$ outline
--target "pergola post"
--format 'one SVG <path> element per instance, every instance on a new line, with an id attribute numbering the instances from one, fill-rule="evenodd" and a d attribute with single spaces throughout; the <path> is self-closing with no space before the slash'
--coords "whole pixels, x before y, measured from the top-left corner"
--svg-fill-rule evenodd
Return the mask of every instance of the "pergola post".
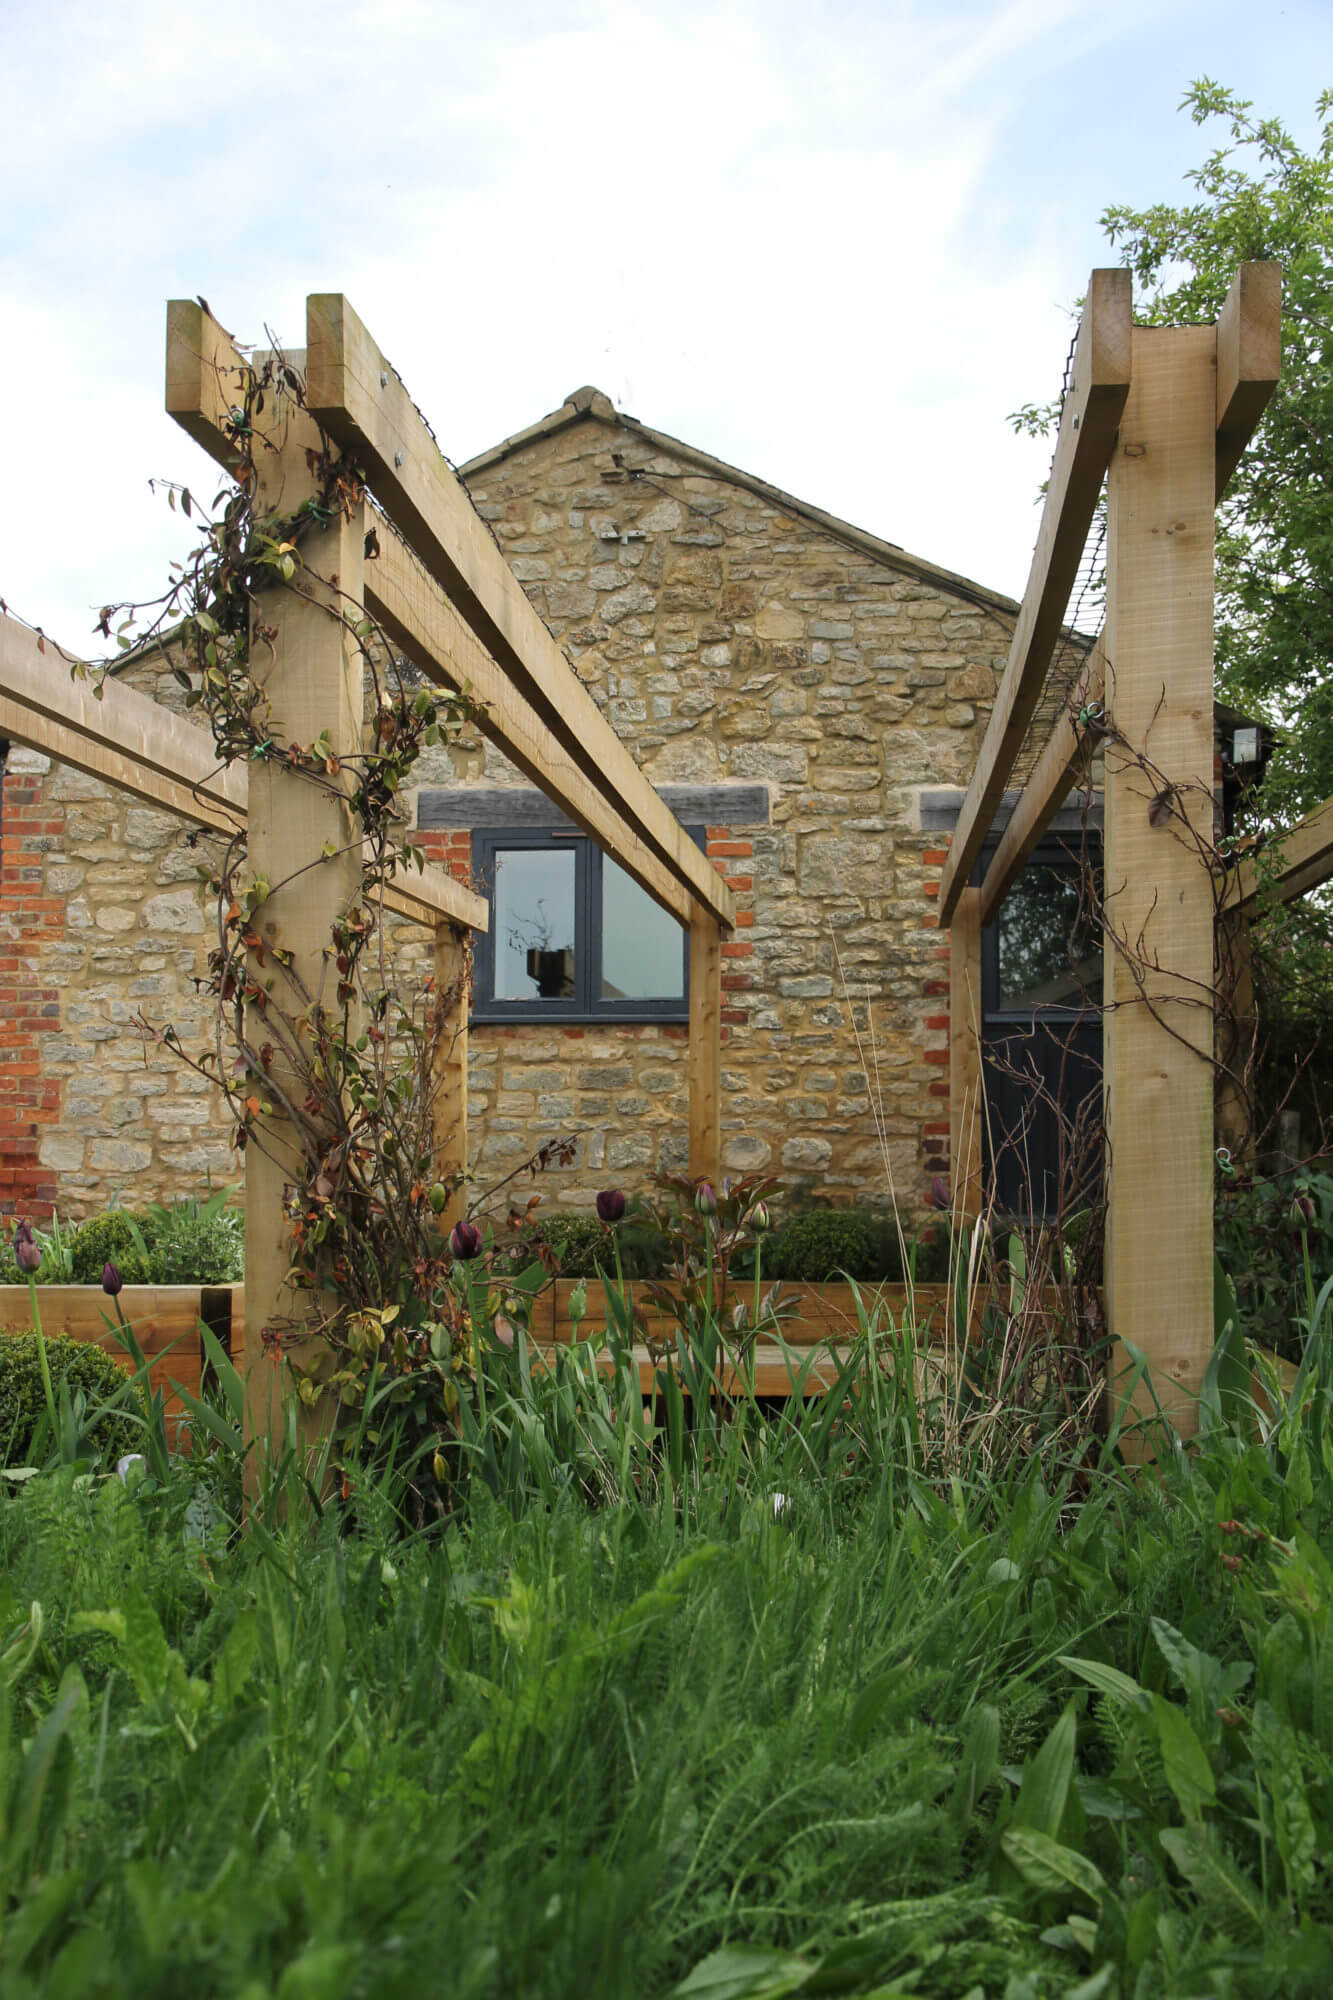
<path id="1" fill-rule="evenodd" d="M 266 881 L 272 889 L 255 918 L 267 951 L 248 968 L 292 1021 L 300 1022 L 302 987 L 314 1003 L 336 1008 L 329 948 L 334 925 L 361 894 L 360 838 L 345 796 L 318 786 L 279 760 L 259 759 L 250 767 L 247 854 L 248 879 Z M 334 758 L 359 756 L 363 734 L 363 666 L 358 643 L 342 613 L 361 618 L 365 508 L 360 502 L 305 540 L 294 586 L 266 592 L 262 605 L 263 634 L 252 641 L 252 673 L 263 689 L 274 738 L 309 746 L 325 733 Z M 312 1319 L 312 1299 L 290 1284 L 291 1244 L 287 1199 L 305 1175 L 300 1141 L 276 1106 L 245 1150 L 245 1225 L 247 1341 L 246 1436 L 255 1446 L 246 1463 L 251 1492 L 262 1483 L 264 1460 L 276 1458 L 284 1441 L 284 1354 L 301 1368 L 319 1374 L 322 1342 L 300 1339 L 300 1327 Z M 317 490 L 303 442 L 280 437 L 275 449 L 256 452 L 255 516 L 288 515 Z M 277 1038 L 266 1032 L 262 1010 L 248 1007 L 246 1029 L 251 1044 L 275 1043 L 271 1077 L 280 1088 L 292 1078 Z M 273 963 L 274 946 L 289 954 L 292 981 Z M 311 1445 L 317 1427 L 303 1414 L 302 1440 Z"/>
<path id="2" fill-rule="evenodd" d="M 468 1163 L 468 1022 L 470 995 L 470 954 L 467 934 L 454 925 L 442 923 L 436 927 L 434 971 L 437 1014 L 434 1053 L 433 1103 L 434 1169 L 438 1179 L 466 1175 Z M 441 1216 L 442 1227 L 448 1230 L 467 1215 L 467 1190 L 465 1178 L 460 1180 Z"/>
<path id="3" fill-rule="evenodd" d="M 971 1224 L 982 1210 L 982 1144 L 984 1111 L 981 1054 L 981 890 L 970 886 L 961 892 L 950 929 L 950 1150 L 953 1216 L 958 1223 Z"/>
<path id="4" fill-rule="evenodd" d="M 1157 1398 L 1177 1430 L 1191 1435 L 1197 1426 L 1197 1397 L 1213 1342 L 1213 889 L 1207 862 L 1213 846 L 1213 595 L 1217 337 L 1215 328 L 1135 328 L 1131 386 L 1109 475 L 1106 655 L 1110 730 L 1105 753 L 1105 859 L 1104 1086 L 1107 1147 L 1106 1310 L 1111 1338 L 1132 1341 L 1148 1359 Z M 1112 1379 L 1124 1366 L 1123 1353 L 1112 1363 Z"/>
<path id="5" fill-rule="evenodd" d="M 689 1015 L 689 1170 L 691 1177 L 717 1182 L 721 1167 L 720 1105 L 721 1101 L 721 928 L 707 909 L 695 908 L 690 927 Z"/>

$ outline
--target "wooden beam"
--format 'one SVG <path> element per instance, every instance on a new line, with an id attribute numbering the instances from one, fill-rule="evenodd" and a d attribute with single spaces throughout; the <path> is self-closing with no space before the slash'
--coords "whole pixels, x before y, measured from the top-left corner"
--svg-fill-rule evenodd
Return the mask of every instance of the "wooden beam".
<path id="1" fill-rule="evenodd" d="M 982 1147 L 984 1112 L 981 1052 L 981 891 L 970 886 L 961 895 L 950 932 L 950 1125 L 951 1209 L 955 1222 L 972 1223 L 982 1212 Z"/>
<path id="2" fill-rule="evenodd" d="M 436 930 L 434 974 L 438 1018 L 435 1046 L 435 1067 L 432 1115 L 434 1138 L 434 1170 L 438 1179 L 461 1178 L 440 1218 L 442 1227 L 449 1230 L 467 1214 L 468 1122 L 468 1028 L 471 982 L 470 954 L 466 933 L 443 923 Z"/>
<path id="3" fill-rule="evenodd" d="M 241 462 L 228 422 L 231 413 L 242 408 L 251 368 L 235 347 L 232 338 L 196 300 L 169 300 L 167 318 L 165 406 L 168 414 L 224 469 L 233 474 Z"/>
<path id="4" fill-rule="evenodd" d="M 436 683 L 457 687 L 467 682 L 486 707 L 479 725 L 527 775 L 682 924 L 687 924 L 696 899 L 640 835 L 633 818 L 613 805 L 476 637 L 435 580 L 398 535 L 381 534 L 381 557 L 366 567 L 366 607 L 382 623 L 390 640 Z M 240 460 L 227 421 L 243 396 L 250 365 L 196 301 L 172 301 L 168 308 L 168 406 L 175 419 L 224 469 L 234 472 Z M 291 444 L 319 451 L 325 442 L 314 417 L 289 407 L 284 416 L 284 434 Z M 730 924 L 735 916 L 731 895 L 714 871 L 713 898 L 726 904 L 722 919 Z M 287 359 L 297 369 L 307 362 L 305 351 L 291 351 Z M 598 727 L 607 729 L 594 705 Z"/>
<path id="5" fill-rule="evenodd" d="M 460 690 L 466 686 L 481 705 L 477 725 L 538 788 L 559 801 L 570 819 L 616 859 L 666 911 L 687 927 L 694 904 L 691 893 L 586 777 L 565 746 L 522 698 L 407 544 L 386 524 L 379 536 L 380 554 L 366 568 L 366 605 L 396 647 L 434 683 Z"/>
<path id="6" fill-rule="evenodd" d="M 1131 274 L 1127 269 L 1094 270 L 1073 357 L 1071 387 L 1065 399 L 1039 536 L 1006 667 L 941 878 L 940 920 L 948 925 L 983 843 L 1039 701 L 1086 543 L 1129 389 L 1131 345 Z"/>
<path id="7" fill-rule="evenodd" d="M 1214 890 L 1206 860 L 1213 838 L 1213 604 L 1216 333 L 1210 328 L 1135 328 L 1132 383 L 1109 479 L 1107 654 L 1113 675 L 1113 734 L 1105 751 L 1104 1095 L 1107 1143 L 1106 1310 L 1113 1341 L 1130 1340 L 1147 1356 L 1159 1402 L 1182 1435 L 1196 1429 L 1198 1392 L 1213 1344 L 1214 1014 Z"/>
<path id="8" fill-rule="evenodd" d="M 689 974 L 689 1175 L 716 1183 L 721 1173 L 721 932 L 716 920 L 700 909 L 691 922 Z"/>
<path id="9" fill-rule="evenodd" d="M 250 784 L 245 766 L 220 766 L 208 734 L 143 693 L 107 677 L 99 699 L 91 682 L 70 679 L 69 663 L 48 644 L 45 654 L 35 632 L 0 614 L 0 733 L 192 824 L 227 837 L 247 827 Z M 384 887 L 384 904 L 396 914 L 432 927 L 442 918 L 484 931 L 490 922 L 487 900 L 466 889 L 435 863 L 418 874 L 401 876 Z"/>
<path id="10" fill-rule="evenodd" d="M 982 926 L 988 925 L 1071 790 L 1086 779 L 1099 740 L 1097 730 L 1079 723 L 1078 716 L 1103 701 L 1105 690 L 1105 656 L 1103 639 L 1099 637 L 1082 669 L 1067 705 L 1063 708 L 1013 810 L 980 888 Z"/>
<path id="11" fill-rule="evenodd" d="M 1239 266 L 1217 324 L 1217 426 L 1215 496 L 1219 501 L 1280 379 L 1282 266 L 1274 262 L 1250 262 Z"/>
<path id="12" fill-rule="evenodd" d="M 662 801 L 602 714 L 527 597 L 459 479 L 449 467 L 401 381 L 342 295 L 312 295 L 307 302 L 307 393 L 312 415 L 347 450 L 359 459 L 379 502 L 507 678 L 570 752 L 583 774 L 691 892 L 694 902 L 730 928 L 735 908 L 726 886 Z"/>
<path id="13" fill-rule="evenodd" d="M 72 679 L 71 663 L 24 625 L 0 615 L 0 732 L 155 806 L 179 814 L 193 824 L 230 835 L 245 825 L 248 793 L 245 770 L 221 767 L 209 736 L 148 697 L 108 677 L 97 695 L 93 681 Z"/>
<path id="14" fill-rule="evenodd" d="M 1256 909 L 1269 902 L 1286 903 L 1333 878 L 1333 798 L 1321 805 L 1286 832 L 1269 838 L 1260 858 L 1248 855 L 1233 872 L 1224 900 L 1224 909 L 1254 915 Z"/>

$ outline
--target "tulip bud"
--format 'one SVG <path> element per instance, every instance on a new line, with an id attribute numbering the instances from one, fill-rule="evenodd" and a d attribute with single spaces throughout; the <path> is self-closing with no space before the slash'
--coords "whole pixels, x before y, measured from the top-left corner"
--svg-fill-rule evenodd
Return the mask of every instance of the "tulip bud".
<path id="1" fill-rule="evenodd" d="M 34 1239 L 30 1224 L 21 1220 L 16 1229 L 13 1247 L 16 1261 L 20 1270 L 26 1275 L 35 1274 L 41 1266 L 42 1253 Z"/>
<path id="2" fill-rule="evenodd" d="M 596 1211 L 600 1220 L 605 1224 L 610 1225 L 619 1221 L 625 1213 L 626 1199 L 622 1190 L 616 1188 L 599 1191 L 596 1197 Z"/>
<path id="3" fill-rule="evenodd" d="M 768 1230 L 770 1223 L 769 1211 L 766 1203 L 761 1200 L 755 1203 L 750 1210 L 747 1219 L 749 1226 L 756 1234 L 761 1234 Z"/>
<path id="4" fill-rule="evenodd" d="M 1313 1198 L 1308 1192 L 1301 1192 L 1293 1198 L 1290 1211 L 1290 1225 L 1293 1230 L 1303 1232 L 1313 1227 L 1317 1218 L 1317 1209 Z"/>
<path id="5" fill-rule="evenodd" d="M 453 1257 L 460 1261 L 468 1261 L 478 1256 L 482 1248 L 482 1235 L 476 1225 L 466 1220 L 461 1220 L 455 1225 L 450 1237 L 450 1246 Z"/>
<path id="6" fill-rule="evenodd" d="M 937 1175 L 932 1178 L 929 1193 L 929 1200 L 932 1207 L 942 1211 L 949 1211 L 951 1204 L 950 1188 L 947 1181 L 942 1175 Z"/>
<path id="7" fill-rule="evenodd" d="M 437 1217 L 444 1212 L 449 1200 L 449 1193 L 443 1183 L 435 1182 L 428 1191 L 428 1199 L 431 1210 Z"/>
<path id="8" fill-rule="evenodd" d="M 495 1316 L 493 1322 L 493 1332 L 498 1344 L 507 1349 L 512 1349 L 515 1343 L 516 1331 L 513 1321 L 506 1315 L 502 1313 Z"/>
<path id="9" fill-rule="evenodd" d="M 114 1261 L 108 1260 L 104 1265 L 101 1277 L 102 1290 L 113 1298 L 119 1294 L 123 1286 L 123 1277 Z"/>
<path id="10" fill-rule="evenodd" d="M 699 1183 L 696 1193 L 695 1204 L 697 1210 L 701 1215 L 710 1216 L 717 1213 L 717 1196 L 711 1183 L 705 1180 Z"/>

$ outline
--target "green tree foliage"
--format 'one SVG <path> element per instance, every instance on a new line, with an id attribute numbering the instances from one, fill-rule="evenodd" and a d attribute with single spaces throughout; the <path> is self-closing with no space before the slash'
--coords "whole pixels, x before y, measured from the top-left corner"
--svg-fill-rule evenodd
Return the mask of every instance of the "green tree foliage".
<path id="1" fill-rule="evenodd" d="M 1207 322 L 1218 316 L 1238 263 L 1273 259 L 1283 266 L 1283 358 L 1280 384 L 1219 510 L 1217 557 L 1217 679 L 1223 698 L 1278 727 L 1282 738 L 1260 800 L 1264 817 L 1284 825 L 1333 794 L 1333 352 L 1333 90 L 1323 92 L 1315 106 L 1322 130 L 1316 151 L 1305 152 L 1277 120 L 1255 118 L 1250 103 L 1205 77 L 1191 86 L 1182 103 L 1197 125 L 1222 121 L 1227 139 L 1188 178 L 1198 198 L 1183 205 L 1110 206 L 1102 227 L 1134 272 L 1136 318 L 1153 323 Z"/>

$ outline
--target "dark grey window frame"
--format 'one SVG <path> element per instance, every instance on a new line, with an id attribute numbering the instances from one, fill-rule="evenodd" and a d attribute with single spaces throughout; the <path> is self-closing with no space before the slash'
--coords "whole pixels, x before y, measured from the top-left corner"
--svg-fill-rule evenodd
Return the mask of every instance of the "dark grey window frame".
<path id="1" fill-rule="evenodd" d="M 529 827 L 472 829 L 472 863 L 474 884 L 490 905 L 492 929 L 478 936 L 474 950 L 473 1022 L 485 1024 L 553 1024 L 589 1025 L 651 1021 L 688 1023 L 689 959 L 688 933 L 682 928 L 683 952 L 682 994 L 677 998 L 632 1000 L 594 998 L 600 992 L 602 969 L 601 917 L 603 852 L 583 833 Z M 575 858 L 575 954 L 577 990 L 570 998 L 523 1001 L 497 1001 L 494 996 L 494 884 L 496 852 L 517 850 L 539 851 L 572 850 Z M 706 852 L 706 829 L 700 825 L 686 825 L 685 832 Z"/>

